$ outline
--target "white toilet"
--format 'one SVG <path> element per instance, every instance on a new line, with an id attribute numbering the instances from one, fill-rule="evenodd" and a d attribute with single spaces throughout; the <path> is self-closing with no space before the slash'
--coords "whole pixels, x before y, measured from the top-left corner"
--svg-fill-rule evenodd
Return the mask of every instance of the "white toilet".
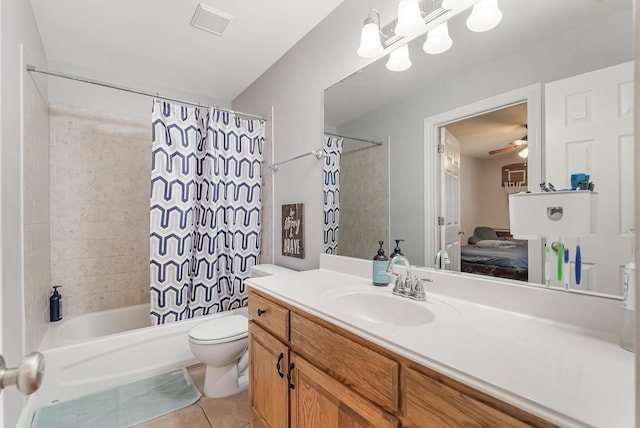
<path id="1" fill-rule="evenodd" d="M 248 319 L 245 315 L 233 314 L 212 319 L 199 324 L 192 328 L 189 333 L 189 345 L 192 353 L 200 361 L 206 365 L 206 371 L 204 385 L 204 393 L 206 397 L 213 398 L 230 396 L 238 393 L 247 388 L 248 384 Z M 263 264 L 250 267 L 250 277 L 267 276 L 294 272 L 293 270 L 270 264 Z"/>

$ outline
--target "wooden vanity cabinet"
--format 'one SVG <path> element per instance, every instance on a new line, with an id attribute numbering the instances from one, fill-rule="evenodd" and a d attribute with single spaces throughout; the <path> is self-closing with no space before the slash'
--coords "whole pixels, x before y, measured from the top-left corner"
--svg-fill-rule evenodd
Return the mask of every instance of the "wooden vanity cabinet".
<path id="1" fill-rule="evenodd" d="M 249 328 L 249 390 L 252 418 L 256 427 L 286 428 L 290 426 L 289 419 L 289 385 L 286 378 L 287 370 L 289 366 L 289 347 L 251 321 Z"/>
<path id="2" fill-rule="evenodd" d="M 299 428 L 317 428 L 321 427 L 360 428 L 399 428 L 399 423 L 398 419 L 378 407 L 298 355 L 292 352 L 291 359 L 294 366 L 292 381 L 293 388 L 290 392 L 291 396 L 291 426 Z"/>
<path id="3" fill-rule="evenodd" d="M 383 428 L 414 427 L 521 427 L 525 426 L 552 427 L 550 423 L 371 343 L 360 337 L 297 309 L 289 307 L 251 288 L 249 295 L 250 404 L 255 427 L 288 428 L 379 427 Z"/>

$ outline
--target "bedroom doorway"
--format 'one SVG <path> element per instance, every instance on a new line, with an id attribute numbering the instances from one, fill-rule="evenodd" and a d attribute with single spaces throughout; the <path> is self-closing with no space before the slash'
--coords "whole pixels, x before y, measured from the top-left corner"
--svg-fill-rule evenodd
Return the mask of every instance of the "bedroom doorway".
<path id="1" fill-rule="evenodd" d="M 504 185 L 505 181 L 519 183 L 519 189 L 526 190 L 529 183 L 540 183 L 542 175 L 542 157 L 540 147 L 541 108 L 540 97 L 540 85 L 536 84 L 464 106 L 425 119 L 425 141 L 426 165 L 432 165 L 432 170 L 425 175 L 426 193 L 425 255 L 433 261 L 437 252 L 442 248 L 452 252 L 452 263 L 446 268 L 457 271 L 465 271 L 464 263 L 455 261 L 463 244 L 468 244 L 475 231 L 489 231 L 490 235 L 482 235 L 484 240 L 492 236 L 497 238 L 488 241 L 500 241 L 509 239 L 508 201 L 507 190 L 516 190 Z M 478 269 L 472 273 L 538 282 L 542 279 L 542 245 L 538 239 L 526 243 L 518 242 L 526 248 L 525 260 L 519 271 L 505 272 L 492 266 L 485 270 Z M 440 145 L 444 128 L 461 142 L 458 184 L 458 192 L 451 192 L 451 186 L 447 188 L 443 153 L 446 146 Z M 499 138 L 488 136 L 484 138 L 482 134 L 492 134 L 481 127 L 475 130 L 471 126 L 466 133 L 458 129 L 466 120 L 482 122 L 485 128 L 505 128 L 504 135 Z M 457 240 L 452 232 L 455 219 L 448 219 L 457 206 L 460 213 L 460 219 Z M 487 158 L 485 162 L 469 162 L 470 152 L 476 151 L 478 156 Z M 499 119 L 502 113 L 515 115 L 509 125 L 501 124 L 504 119 Z M 493 146 L 486 145 L 482 139 L 493 139 Z M 517 155 L 527 148 L 526 158 Z M 502 245 L 495 242 L 485 242 L 491 245 Z M 522 173 L 522 168 L 526 169 L 526 179 Z M 508 164 L 514 167 L 505 169 Z M 508 179 L 503 179 L 503 172 Z"/>
<path id="2" fill-rule="evenodd" d="M 522 102 L 449 123 L 441 128 L 440 142 L 445 144 L 441 166 L 443 187 L 441 193 L 444 223 L 441 233 L 443 244 L 451 261 L 449 270 L 527 281 L 528 277 L 528 253 L 527 242 L 514 240 L 510 232 L 508 194 L 527 189 L 528 132 L 527 125 L 527 102 Z"/>

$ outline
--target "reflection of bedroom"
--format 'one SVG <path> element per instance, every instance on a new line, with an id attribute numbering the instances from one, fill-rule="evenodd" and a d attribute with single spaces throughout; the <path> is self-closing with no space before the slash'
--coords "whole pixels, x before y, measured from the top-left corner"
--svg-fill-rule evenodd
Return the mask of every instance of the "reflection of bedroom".
<path id="1" fill-rule="evenodd" d="M 460 187 L 461 233 L 460 238 L 462 271 L 527 281 L 527 248 L 526 241 L 514 241 L 509 230 L 508 191 L 515 192 L 519 190 L 519 186 L 526 178 L 515 164 L 526 165 L 527 160 L 521 152 L 526 148 L 526 124 L 527 110 L 525 103 L 448 124 L 447 128 L 460 143 Z M 522 190 L 526 190 L 525 183 L 522 183 Z"/>

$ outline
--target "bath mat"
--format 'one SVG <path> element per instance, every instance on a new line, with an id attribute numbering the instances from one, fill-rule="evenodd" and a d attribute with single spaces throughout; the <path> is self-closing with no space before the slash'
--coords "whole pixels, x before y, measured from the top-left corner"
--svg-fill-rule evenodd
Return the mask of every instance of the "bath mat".
<path id="1" fill-rule="evenodd" d="M 103 428 L 122 428 L 132 426 L 172 412 L 192 404 L 200 398 L 200 394 L 185 368 L 177 371 L 155 376 L 76 399 L 37 409 L 31 428 L 61 428 L 80 427 Z"/>

